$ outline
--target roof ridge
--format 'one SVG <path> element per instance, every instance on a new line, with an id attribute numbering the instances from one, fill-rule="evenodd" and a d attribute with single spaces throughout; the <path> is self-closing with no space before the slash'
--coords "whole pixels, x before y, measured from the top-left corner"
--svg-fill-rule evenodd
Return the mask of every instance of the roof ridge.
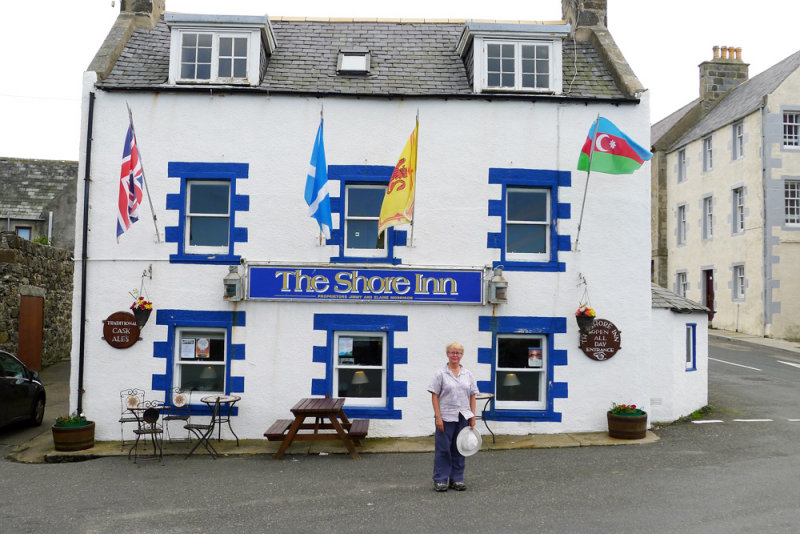
<path id="1" fill-rule="evenodd" d="M 548 21 L 514 20 L 478 19 L 472 19 L 458 18 L 454 19 L 448 18 L 396 18 L 364 17 L 316 17 L 294 16 L 269 16 L 270 22 L 318 22 L 341 23 L 365 22 L 380 23 L 415 23 L 438 24 L 446 23 L 461 24 L 465 24 L 469 21 L 474 22 L 511 24 L 530 25 L 530 24 L 543 25 L 564 24 L 564 21 Z"/>

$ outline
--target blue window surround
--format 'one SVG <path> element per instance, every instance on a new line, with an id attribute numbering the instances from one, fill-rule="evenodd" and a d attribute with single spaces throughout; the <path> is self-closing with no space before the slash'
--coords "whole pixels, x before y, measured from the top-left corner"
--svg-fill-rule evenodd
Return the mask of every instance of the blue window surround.
<path id="1" fill-rule="evenodd" d="M 691 366 L 687 366 L 685 370 L 688 372 L 695 371 L 697 370 L 696 351 L 696 331 L 697 323 L 686 323 L 687 328 L 691 334 Z"/>
<path id="2" fill-rule="evenodd" d="M 558 235 L 558 219 L 571 219 L 571 204 L 558 202 L 558 188 L 571 186 L 571 172 L 565 171 L 500 168 L 489 168 L 489 184 L 502 184 L 502 192 L 501 199 L 488 199 L 488 215 L 501 217 L 501 229 L 499 233 L 489 232 L 487 236 L 487 248 L 501 249 L 501 260 L 493 262 L 493 267 L 502 266 L 505 271 L 525 271 L 566 272 L 565 262 L 558 262 L 558 251 L 571 251 L 571 239 L 569 235 Z M 551 191 L 550 252 L 550 260 L 546 262 L 532 262 L 512 261 L 506 260 L 506 195 L 508 187 L 530 187 L 547 188 Z"/>
<path id="3" fill-rule="evenodd" d="M 562 414 L 553 410 L 553 402 L 554 398 L 568 398 L 568 382 L 553 382 L 554 367 L 567 365 L 568 350 L 555 349 L 553 338 L 555 333 L 567 333 L 566 317 L 532 317 L 510 316 L 504 317 L 480 316 L 479 321 L 479 331 L 492 332 L 492 347 L 488 348 L 478 347 L 478 363 L 491 365 L 491 379 L 487 381 L 478 381 L 478 387 L 481 392 L 494 393 L 495 389 L 497 340 L 497 334 L 542 334 L 546 336 L 548 356 L 547 361 L 546 410 L 496 410 L 494 400 L 491 401 L 491 409 L 486 412 L 486 419 L 502 421 L 540 421 L 561 422 Z"/>
<path id="4" fill-rule="evenodd" d="M 330 245 L 339 245 L 339 256 L 329 258 L 332 263 L 345 263 L 349 262 L 366 263 L 390 263 L 396 265 L 402 263 L 400 259 L 395 257 L 394 247 L 407 245 L 407 230 L 397 230 L 393 227 L 388 228 L 386 237 L 387 257 L 363 257 L 345 256 L 344 239 L 345 209 L 345 191 L 347 185 L 358 184 L 388 184 L 394 170 L 393 166 L 361 165 L 328 165 L 328 176 L 329 180 L 338 180 L 340 184 L 339 197 L 331 197 L 331 207 L 332 213 L 339 213 L 340 228 L 331 230 L 331 237 L 326 243 Z"/>
<path id="5" fill-rule="evenodd" d="M 394 347 L 394 333 L 408 330 L 408 316 L 337 314 L 314 314 L 314 329 L 327 331 L 326 346 L 315 346 L 313 350 L 313 362 L 326 364 L 325 379 L 312 379 L 311 395 L 333 395 L 333 376 L 334 332 L 343 330 L 385 333 L 387 341 L 386 354 L 386 407 L 345 407 L 344 411 L 350 417 L 381 419 L 401 419 L 402 411 L 394 409 L 394 399 L 407 397 L 407 381 L 394 381 L 394 366 L 408 364 L 407 348 Z"/>
<path id="6" fill-rule="evenodd" d="M 236 211 L 249 211 L 249 195 L 236 195 L 236 179 L 248 179 L 249 164 L 243 163 L 168 162 L 168 176 L 172 178 L 180 178 L 180 192 L 176 194 L 168 194 L 166 198 L 166 210 L 178 210 L 178 226 L 165 227 L 165 241 L 177 243 L 177 253 L 170 255 L 170 263 L 229 264 L 233 265 L 240 263 L 240 256 L 234 254 L 234 245 L 238 242 L 247 242 L 248 238 L 247 228 L 235 227 Z M 228 250 L 228 254 L 194 254 L 186 253 L 185 232 L 186 217 L 185 212 L 187 196 L 187 184 L 188 180 L 229 180 L 231 193 Z"/>
<path id="7" fill-rule="evenodd" d="M 245 360 L 245 345 L 231 343 L 232 326 L 245 327 L 245 312 L 180 310 L 170 309 L 157 309 L 156 314 L 156 324 L 168 326 L 168 332 L 167 341 L 153 341 L 153 357 L 166 359 L 166 374 L 152 374 L 152 391 L 164 391 L 164 399 L 165 405 L 171 405 L 170 390 L 175 387 L 174 378 L 175 335 L 177 327 L 193 327 L 222 328 L 226 329 L 226 389 L 225 394 L 238 393 L 244 393 L 244 376 L 231 376 L 230 361 L 235 360 Z M 192 397 L 191 413 L 201 415 L 209 415 L 209 407 Z M 238 415 L 238 408 L 234 406 L 230 415 Z"/>

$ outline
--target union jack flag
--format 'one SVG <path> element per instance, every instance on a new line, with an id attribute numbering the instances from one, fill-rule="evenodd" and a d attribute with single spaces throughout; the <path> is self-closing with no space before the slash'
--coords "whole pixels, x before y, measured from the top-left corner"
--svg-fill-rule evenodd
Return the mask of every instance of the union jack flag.
<path id="1" fill-rule="evenodd" d="M 132 124 L 129 124 L 124 147 L 122 160 L 119 186 L 117 228 L 117 242 L 119 242 L 119 236 L 129 229 L 132 224 L 138 221 L 138 210 L 143 198 L 143 174 Z"/>

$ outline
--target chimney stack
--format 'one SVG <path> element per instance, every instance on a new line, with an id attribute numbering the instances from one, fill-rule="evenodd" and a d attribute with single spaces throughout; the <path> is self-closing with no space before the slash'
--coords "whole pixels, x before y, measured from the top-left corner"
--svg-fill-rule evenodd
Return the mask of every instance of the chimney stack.
<path id="1" fill-rule="evenodd" d="M 713 46 L 713 59 L 700 64 L 700 98 L 702 102 L 704 113 L 711 109 L 722 96 L 735 87 L 748 80 L 748 64 L 741 61 L 741 48 L 729 46 Z"/>

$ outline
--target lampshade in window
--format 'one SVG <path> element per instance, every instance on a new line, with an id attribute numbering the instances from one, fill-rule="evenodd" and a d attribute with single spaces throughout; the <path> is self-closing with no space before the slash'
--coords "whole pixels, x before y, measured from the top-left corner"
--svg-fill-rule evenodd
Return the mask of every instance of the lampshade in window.
<path id="1" fill-rule="evenodd" d="M 359 370 L 354 373 L 351 383 L 355 385 L 365 384 L 370 383 L 368 379 L 365 372 L 363 370 Z"/>
<path id="2" fill-rule="evenodd" d="M 503 386 L 508 387 L 519 386 L 520 382 L 516 374 L 514 373 L 508 373 L 505 377 L 503 381 Z"/>

